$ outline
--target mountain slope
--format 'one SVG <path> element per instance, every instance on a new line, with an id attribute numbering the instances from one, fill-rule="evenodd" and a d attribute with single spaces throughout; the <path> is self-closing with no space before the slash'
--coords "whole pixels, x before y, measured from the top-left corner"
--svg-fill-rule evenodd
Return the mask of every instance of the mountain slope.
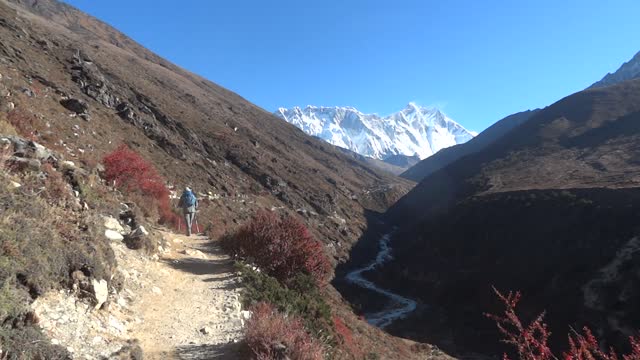
<path id="1" fill-rule="evenodd" d="M 498 337 L 493 324 L 482 316 L 483 312 L 492 310 L 497 304 L 491 290 L 492 285 L 502 290 L 522 290 L 525 295 L 521 310 L 528 314 L 547 310 L 547 318 L 555 331 L 551 341 L 565 344 L 568 326 L 578 329 L 587 324 L 611 345 L 623 344 L 640 323 L 640 316 L 636 304 L 640 299 L 637 237 L 640 233 L 637 227 L 640 173 L 640 79 L 608 87 L 588 90 L 572 95 L 536 113 L 527 121 L 480 151 L 462 158 L 429 175 L 387 212 L 388 220 L 401 228 L 393 239 L 394 258 L 373 277 L 398 292 L 420 300 L 429 306 L 395 328 L 396 333 L 431 341 L 454 351 L 502 352 L 495 341 Z"/>
<path id="2" fill-rule="evenodd" d="M 292 109 L 279 108 L 275 114 L 311 135 L 316 136 L 332 144 L 375 159 L 385 160 L 390 157 L 397 155 L 411 157 L 415 155 L 423 159 L 446 147 L 466 142 L 471 139 L 474 135 L 436 109 L 429 109 L 410 103 L 406 108 L 396 113 L 383 117 L 373 114 L 364 114 L 352 107 L 320 107 L 308 106 L 303 109 L 296 107 Z"/>
<path id="3" fill-rule="evenodd" d="M 494 124 L 468 142 L 443 149 L 430 157 L 425 159 L 411 167 L 400 176 L 418 182 L 447 165 L 454 162 L 463 157 L 481 150 L 499 139 L 513 129 L 526 121 L 539 110 L 529 110 L 508 116 Z"/>
<path id="4" fill-rule="evenodd" d="M 237 203 L 231 208 L 218 208 L 215 218 L 229 226 L 245 217 L 257 207 L 285 207 L 293 210 L 304 209 L 318 213 L 321 217 L 307 219 L 310 227 L 343 257 L 345 247 L 336 245 L 350 244 L 358 238 L 365 208 L 381 211 L 388 205 L 379 201 L 376 194 L 358 196 L 364 189 L 376 187 L 383 183 L 392 184 L 398 195 L 404 193 L 410 184 L 374 169 L 356 160 L 348 158 L 332 147 L 303 133 L 231 92 L 159 58 L 110 27 L 67 6 L 53 1 L 22 1 L 26 9 L 48 16 L 48 20 L 2 3 L 4 18 L 0 54 L 5 60 L 2 72 L 12 79 L 14 111 L 41 117 L 35 129 L 45 138 L 39 140 L 47 145 L 46 138 L 59 137 L 73 153 L 96 159 L 124 141 L 165 170 L 164 176 L 172 183 L 179 185 L 190 183 L 201 193 L 210 192 L 229 199 L 237 198 L 256 203 L 250 207 Z M 88 122 L 60 106 L 66 97 L 87 104 Z M 325 217 L 351 218 L 341 234 L 323 224 Z M 43 93 L 27 97 L 22 88 Z"/>
<path id="5" fill-rule="evenodd" d="M 617 71 L 613 73 L 609 73 L 605 76 L 599 81 L 593 84 L 590 88 L 595 88 L 607 86 L 616 84 L 625 81 L 640 78 L 640 52 L 638 52 L 632 59 L 622 65 Z"/>
<path id="6" fill-rule="evenodd" d="M 336 263 L 345 259 L 352 244 L 356 242 L 366 227 L 368 212 L 382 212 L 412 186 L 411 182 L 380 171 L 303 132 L 224 88 L 161 59 L 113 28 L 68 6 L 52 0 L 3 1 L 0 5 L 0 131 L 5 131 L 7 122 L 13 124 L 20 134 L 57 151 L 81 167 L 98 172 L 97 162 L 123 142 L 159 169 L 169 184 L 179 188 L 188 185 L 193 187 L 203 201 L 197 219 L 216 236 L 236 228 L 258 209 L 267 209 L 300 217 Z M 384 358 L 398 358 L 397 349 L 409 350 L 406 344 L 362 323 L 354 334 L 368 340 Z M 87 254 L 77 254 L 78 261 L 97 255 L 96 245 L 87 240 Z M 353 322 L 358 321 L 337 295 L 332 297 L 336 309 L 350 314 Z M 73 283 L 64 270 L 54 289 L 65 288 Z M 1 279 L 27 286 L 18 281 L 3 274 Z M 25 303 L 41 295 L 35 292 Z M 144 198 L 127 201 L 145 202 Z M 119 279 L 104 276 L 116 283 Z M 62 241 L 75 241 L 61 236 Z"/>

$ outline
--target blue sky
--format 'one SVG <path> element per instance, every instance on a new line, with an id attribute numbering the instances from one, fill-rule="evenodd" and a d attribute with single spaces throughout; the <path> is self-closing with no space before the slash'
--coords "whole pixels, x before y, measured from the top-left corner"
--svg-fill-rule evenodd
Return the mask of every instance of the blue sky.
<path id="1" fill-rule="evenodd" d="M 403 109 L 410 100 L 428 106 L 436 106 L 469 129 L 479 131 L 510 113 L 548 105 L 597 81 L 608 72 L 612 72 L 640 50 L 640 0 L 562 0 L 513 1 L 507 0 L 296 0 L 183 0 L 179 2 L 156 0 L 66 0 L 71 4 L 109 23 L 160 55 L 233 91 L 269 111 L 282 107 L 313 105 L 334 106 L 353 106 L 364 112 L 384 115 Z"/>

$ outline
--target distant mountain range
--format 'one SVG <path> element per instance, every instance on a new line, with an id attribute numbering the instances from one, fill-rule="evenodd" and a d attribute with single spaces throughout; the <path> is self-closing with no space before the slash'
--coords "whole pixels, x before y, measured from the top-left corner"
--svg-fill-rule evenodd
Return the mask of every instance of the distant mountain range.
<path id="1" fill-rule="evenodd" d="M 445 148 L 471 140 L 477 134 L 466 129 L 437 109 L 423 107 L 411 102 L 402 110 L 384 117 L 374 114 L 365 114 L 352 107 L 324 107 L 308 106 L 304 108 L 296 107 L 290 109 L 280 108 L 274 114 L 296 126 L 308 134 L 315 136 L 332 144 L 349 150 L 364 156 L 390 162 L 397 166 L 399 162 L 405 162 L 404 157 L 424 159 Z M 409 167 L 416 160 L 407 162 Z"/>

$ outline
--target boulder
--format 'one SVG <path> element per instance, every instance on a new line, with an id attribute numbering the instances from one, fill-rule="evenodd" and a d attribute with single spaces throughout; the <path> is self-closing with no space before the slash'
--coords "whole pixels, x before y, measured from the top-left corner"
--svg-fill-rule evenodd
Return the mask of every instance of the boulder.
<path id="1" fill-rule="evenodd" d="M 120 234 L 125 234 L 125 230 L 124 229 L 117 219 L 114 218 L 109 216 L 103 216 L 104 226 L 107 230 L 112 230 L 117 232 Z"/>
<path id="2" fill-rule="evenodd" d="M 139 226 L 128 234 L 124 236 L 124 240 L 127 247 L 131 249 L 138 250 L 151 245 L 150 241 L 148 241 L 147 237 L 149 233 L 143 226 Z"/>
<path id="3" fill-rule="evenodd" d="M 30 142 L 29 145 L 32 149 L 32 154 L 31 156 L 35 159 L 42 161 L 47 161 L 52 158 L 53 158 L 52 152 L 43 146 L 39 144 L 34 142 Z"/>
<path id="4" fill-rule="evenodd" d="M 93 294 L 97 303 L 95 309 L 101 308 L 104 303 L 108 300 L 108 285 L 107 281 L 102 279 L 100 280 L 92 279 L 92 288 Z"/>
<path id="5" fill-rule="evenodd" d="M 83 114 L 87 112 L 88 108 L 88 104 L 84 101 L 73 98 L 68 98 L 70 99 L 64 99 L 60 101 L 60 104 L 66 108 L 67 109 L 77 114 Z"/>
<path id="6" fill-rule="evenodd" d="M 206 258 L 206 255 L 200 251 L 195 249 L 186 249 L 181 252 L 184 254 L 195 258 L 204 259 Z"/>
<path id="7" fill-rule="evenodd" d="M 60 163 L 61 169 L 65 170 L 69 170 L 72 171 L 76 170 L 76 166 L 74 162 L 70 161 L 63 161 Z"/>
<path id="8" fill-rule="evenodd" d="M 124 240 L 124 236 L 117 231 L 116 230 L 108 229 L 106 230 L 105 231 L 105 237 L 110 240 L 115 241 L 122 241 Z"/>
<path id="9" fill-rule="evenodd" d="M 0 138 L 0 143 L 4 149 L 11 149 L 12 147 L 14 157 L 19 158 L 31 159 L 43 162 L 58 162 L 57 158 L 53 153 L 53 152 L 40 144 L 17 136 L 4 136 Z"/>

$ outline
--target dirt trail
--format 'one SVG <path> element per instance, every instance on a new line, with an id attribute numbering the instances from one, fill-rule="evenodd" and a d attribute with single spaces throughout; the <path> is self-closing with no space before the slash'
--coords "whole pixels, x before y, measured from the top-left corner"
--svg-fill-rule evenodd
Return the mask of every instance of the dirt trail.
<path id="1" fill-rule="evenodd" d="M 158 262 L 154 262 L 154 269 L 148 272 L 148 286 L 139 295 L 139 299 L 133 304 L 131 310 L 139 316 L 142 321 L 131 329 L 132 338 L 138 338 L 146 359 L 238 359 L 236 342 L 242 337 L 243 313 L 240 307 L 239 280 L 233 269 L 232 261 L 215 244 L 211 244 L 208 238 L 201 236 L 188 237 L 171 233 L 162 233 L 169 244 Z"/>

